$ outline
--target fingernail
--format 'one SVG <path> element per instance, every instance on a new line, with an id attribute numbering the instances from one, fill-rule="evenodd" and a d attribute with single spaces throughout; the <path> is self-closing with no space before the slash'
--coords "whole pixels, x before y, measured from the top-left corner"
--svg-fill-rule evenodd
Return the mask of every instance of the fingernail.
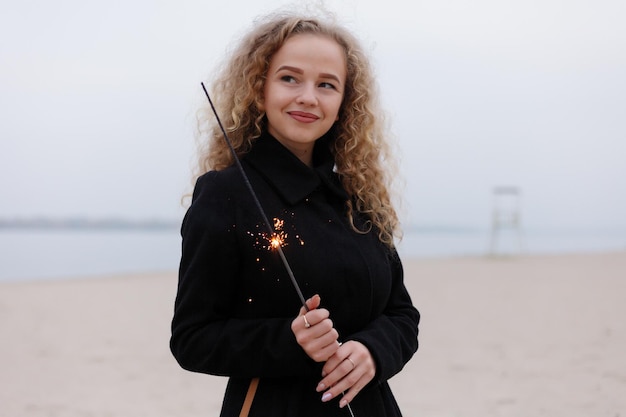
<path id="1" fill-rule="evenodd" d="M 326 377 L 326 373 L 325 372 L 321 372 L 323 373 L 321 374 L 324 379 Z"/>
<path id="2" fill-rule="evenodd" d="M 316 390 L 317 392 L 321 392 L 322 391 L 326 388 L 325 384 L 320 382 L 317 387 Z"/>
<path id="3" fill-rule="evenodd" d="M 332 394 L 330 392 L 326 392 L 322 397 L 322 402 L 326 402 L 330 400 L 332 398 Z"/>
<path id="4" fill-rule="evenodd" d="M 347 400 L 341 400 L 339 406 L 341 408 L 345 407 L 347 404 Z"/>

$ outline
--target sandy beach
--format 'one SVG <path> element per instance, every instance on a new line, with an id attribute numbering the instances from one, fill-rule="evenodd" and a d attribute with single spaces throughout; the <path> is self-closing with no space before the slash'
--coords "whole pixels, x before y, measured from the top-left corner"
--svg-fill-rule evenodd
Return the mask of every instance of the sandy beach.
<path id="1" fill-rule="evenodd" d="M 405 417 L 567 416 L 572 417 L 626 417 L 626 251 L 622 253 L 420 260 L 404 260 L 407 285 L 422 315 L 420 349 L 412 361 L 391 382 Z M 180 369 L 168 350 L 169 328 L 177 277 L 173 273 L 0 284 L 0 417 L 113 417 L 218 416 L 225 382 L 223 378 L 190 373 Z"/>

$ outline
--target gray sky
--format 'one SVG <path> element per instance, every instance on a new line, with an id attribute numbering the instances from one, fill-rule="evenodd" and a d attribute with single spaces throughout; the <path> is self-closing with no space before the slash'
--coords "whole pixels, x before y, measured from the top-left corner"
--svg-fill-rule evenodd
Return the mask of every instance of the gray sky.
<path id="1" fill-rule="evenodd" d="M 492 187 L 500 184 L 522 187 L 524 223 L 530 227 L 626 229 L 626 24 L 626 2 L 619 0 L 468 1 L 328 0 L 326 6 L 360 37 L 374 61 L 383 97 L 400 149 L 406 201 L 405 221 L 416 224 L 486 226 L 490 215 Z M 183 213 L 179 199 L 188 188 L 193 146 L 194 110 L 202 98 L 200 86 L 238 34 L 247 29 L 255 17 L 290 2 L 247 0 L 162 2 L 158 1 L 15 1 L 0 14 L 0 217 L 59 216 L 116 216 L 178 219 Z"/>

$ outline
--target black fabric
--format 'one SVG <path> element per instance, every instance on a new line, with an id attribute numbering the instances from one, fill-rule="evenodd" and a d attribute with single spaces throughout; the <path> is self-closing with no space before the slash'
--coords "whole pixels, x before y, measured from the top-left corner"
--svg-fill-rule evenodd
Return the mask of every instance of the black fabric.
<path id="1" fill-rule="evenodd" d="M 339 409 L 337 399 L 323 404 L 315 388 L 321 377 L 321 365 L 310 360 L 297 343 L 289 325 L 300 309 L 300 302 L 277 252 L 270 249 L 264 224 L 240 173 L 234 166 L 218 172 L 210 172 L 198 178 L 191 205 L 184 219 L 181 231 L 183 238 L 178 290 L 172 327 L 171 350 L 182 367 L 191 371 L 230 377 L 223 404 L 222 417 L 238 416 L 251 377 L 262 378 L 249 416 L 349 416 L 347 409 Z M 358 340 L 368 347 L 377 364 L 377 377 L 351 402 L 356 417 L 377 416 L 400 416 L 399 411 L 386 381 L 400 370 L 416 351 L 419 314 L 413 306 L 403 283 L 402 265 L 395 252 L 379 242 L 374 232 L 358 233 L 351 228 L 346 215 L 347 196 L 333 170 L 334 163 L 326 137 L 317 141 L 314 153 L 314 168 L 309 168 L 271 136 L 263 135 L 241 162 L 270 221 L 282 221 L 283 250 L 306 298 L 319 294 L 324 308 L 328 309 L 342 341 Z M 356 222 L 364 228 L 363 218 Z"/>

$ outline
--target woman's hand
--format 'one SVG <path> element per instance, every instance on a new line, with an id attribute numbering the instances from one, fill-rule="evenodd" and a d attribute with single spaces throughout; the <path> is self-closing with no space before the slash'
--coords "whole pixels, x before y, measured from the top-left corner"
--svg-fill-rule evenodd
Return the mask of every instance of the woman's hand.
<path id="1" fill-rule="evenodd" d="M 334 329 L 333 324 L 329 317 L 329 313 L 327 309 L 319 308 L 321 300 L 318 294 L 306 301 L 309 313 L 302 307 L 298 316 L 292 321 L 291 328 L 298 343 L 310 358 L 317 362 L 325 362 L 336 352 L 340 345 L 338 341 L 338 332 Z"/>
<path id="2" fill-rule="evenodd" d="M 326 402 L 342 394 L 344 395 L 340 402 L 340 407 L 344 407 L 353 400 L 356 396 L 374 377 L 376 373 L 376 367 L 375 362 L 370 352 L 362 343 L 354 341 L 348 341 L 340 346 L 332 357 L 329 358 L 323 368 L 322 379 L 316 388 L 318 392 L 325 391 L 322 397 L 322 401 Z"/>

